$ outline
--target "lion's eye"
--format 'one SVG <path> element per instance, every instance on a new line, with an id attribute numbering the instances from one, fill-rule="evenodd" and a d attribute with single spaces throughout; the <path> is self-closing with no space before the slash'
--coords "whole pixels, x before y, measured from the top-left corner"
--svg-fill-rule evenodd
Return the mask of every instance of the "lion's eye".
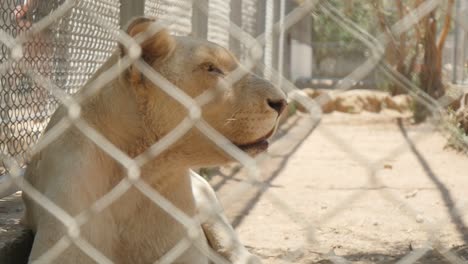
<path id="1" fill-rule="evenodd" d="M 219 74 L 220 75 L 224 75 L 224 72 L 217 67 L 212 64 L 207 64 L 206 66 L 206 70 L 211 73 Z"/>

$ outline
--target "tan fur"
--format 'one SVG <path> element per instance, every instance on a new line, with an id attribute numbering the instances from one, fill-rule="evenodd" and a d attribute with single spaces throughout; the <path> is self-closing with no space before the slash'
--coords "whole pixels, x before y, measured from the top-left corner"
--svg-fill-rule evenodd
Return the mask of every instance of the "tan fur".
<path id="1" fill-rule="evenodd" d="M 80 228 L 80 236 L 115 263 L 152 263 L 161 257 L 186 235 L 186 229 L 172 217 L 135 188 L 131 188 L 101 212 L 94 214 L 90 209 L 94 202 L 112 190 L 128 174 L 124 167 L 98 147 L 76 127 L 73 126 L 33 157 L 26 171 L 26 179 L 39 191 L 73 217 L 88 211 L 93 216 Z M 187 116 L 187 109 L 144 76 L 133 64 L 116 78 L 104 86 L 99 93 L 82 102 L 81 118 L 123 152 L 133 158 L 141 154 L 173 130 Z M 141 179 L 157 191 L 187 215 L 194 216 L 209 203 L 218 203 L 208 184 L 193 184 L 188 169 L 211 165 L 219 165 L 233 160 L 224 152 L 194 127 L 188 133 L 158 156 L 149 160 L 141 168 Z M 214 91 L 224 75 L 212 71 L 213 66 L 227 74 L 239 67 L 235 58 L 225 49 L 209 42 L 186 37 L 174 37 L 162 30 L 142 43 L 142 58 L 163 76 L 193 98 L 209 90 Z M 216 99 L 202 107 L 203 118 L 217 130 L 234 143 L 240 145 L 252 143 L 270 133 L 277 126 L 278 114 L 266 101 L 284 101 L 284 93 L 253 74 L 247 74 L 229 88 L 216 94 Z M 51 214 L 25 195 L 26 212 L 23 222 L 36 233 L 30 260 L 35 260 L 48 251 L 67 232 L 67 228 Z M 231 239 L 221 232 L 235 234 L 224 216 L 219 217 L 200 224 L 200 234 L 207 234 L 196 239 L 203 245 L 208 245 L 206 237 L 213 248 L 234 263 L 239 263 L 250 255 L 235 237 Z M 72 245 L 56 258 L 54 263 L 95 263 L 76 246 Z M 175 263 L 208 264 L 208 258 L 192 246 L 181 255 Z M 143 33 L 152 22 L 144 18 L 138 18 L 128 25 L 127 33 L 138 38 L 139 33 Z M 67 109 L 62 106 L 54 114 L 45 132 L 49 132 L 61 119 L 67 118 Z M 96 76 L 116 64 L 126 50 L 116 54 L 97 72 Z M 81 98 L 90 93 L 88 84 L 76 97 Z M 211 190 L 211 194 L 204 198 L 199 196 L 200 189 Z M 261 151 L 254 148 L 248 148 L 251 155 Z"/>

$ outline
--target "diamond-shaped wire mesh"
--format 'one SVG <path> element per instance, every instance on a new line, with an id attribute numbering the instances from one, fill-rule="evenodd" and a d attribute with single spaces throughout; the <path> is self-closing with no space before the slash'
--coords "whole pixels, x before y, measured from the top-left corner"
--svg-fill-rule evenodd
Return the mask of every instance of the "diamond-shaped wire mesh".
<path id="1" fill-rule="evenodd" d="M 418 67 L 426 67 L 427 58 L 420 53 L 429 46 L 421 47 L 419 28 L 445 17 L 458 27 L 455 35 L 462 47 L 452 47 L 452 51 L 461 50 L 452 65 L 453 81 L 461 84 L 466 73 L 465 62 L 467 22 L 463 16 L 467 6 L 456 1 L 425 0 L 415 1 L 361 1 L 361 9 L 353 10 L 353 2 L 303 0 L 299 1 L 273 0 L 260 1 L 242 0 L 238 6 L 229 1 L 145 0 L 142 14 L 159 18 L 144 32 L 133 39 L 119 28 L 119 2 L 115 0 L 77 1 L 5 0 L 0 5 L 0 47 L 0 146 L 2 161 L 0 185 L 11 178 L 27 196 L 56 218 L 57 223 L 63 225 L 63 237 L 57 238 L 54 245 L 38 258 L 39 263 L 51 263 L 70 247 L 76 247 L 94 261 L 100 263 L 113 263 L 114 259 L 90 242 L 82 232 L 87 223 L 95 216 L 104 212 L 129 192 L 138 192 L 168 214 L 174 223 L 183 227 L 187 233 L 161 257 L 156 263 L 172 263 L 192 246 L 214 263 L 231 263 L 201 240 L 200 224 L 211 219 L 219 212 L 214 209 L 191 216 L 172 203 L 168 197 L 152 187 L 141 176 L 148 163 L 169 148 L 192 129 L 199 131 L 247 170 L 249 186 L 233 191 L 229 196 L 234 200 L 250 190 L 264 192 L 267 199 L 293 223 L 300 225 L 305 239 L 301 249 L 305 252 L 308 247 L 320 240 L 317 230 L 320 226 L 341 213 L 350 204 L 362 198 L 365 192 L 356 192 L 313 223 L 280 197 L 266 190 L 266 183 L 259 178 L 262 159 L 254 159 L 242 151 L 203 118 L 202 107 L 216 99 L 216 91 L 207 91 L 193 98 L 158 72 L 139 56 L 139 46 L 151 36 L 165 28 L 175 35 L 187 35 L 194 31 L 206 32 L 206 39 L 228 48 L 231 43 L 239 43 L 242 66 L 227 75 L 216 87 L 222 91 L 251 72 L 257 72 L 274 84 L 280 85 L 290 99 L 309 113 L 307 120 L 311 131 L 315 130 L 367 172 L 369 186 L 382 186 L 375 170 L 387 159 L 397 157 L 408 151 L 407 146 L 397 146 L 383 157 L 367 158 L 356 145 L 344 140 L 338 131 L 329 130 L 326 126 L 317 126 L 322 117 L 322 108 L 332 99 L 325 94 L 311 99 L 292 82 L 291 77 L 298 61 L 291 57 L 296 47 L 311 46 L 316 60 L 311 75 L 320 79 L 333 77 L 331 81 L 337 94 L 371 82 L 387 82 L 391 92 L 407 93 L 431 115 L 432 129 L 420 134 L 418 141 L 437 129 L 453 135 L 453 139 L 466 151 L 468 144 L 467 137 L 460 135 L 459 127 L 445 120 L 445 107 L 454 101 L 451 94 L 437 94 L 416 82 Z M 173 130 L 139 153 L 129 153 L 115 145 L 81 115 L 82 105 L 130 67 L 138 70 L 145 79 L 159 88 L 185 108 L 187 115 Z M 88 208 L 72 214 L 22 178 L 22 168 L 28 164 L 28 158 L 46 148 L 73 127 L 110 160 L 118 165 L 126 176 L 115 183 L 114 187 L 90 203 Z M 425 226 L 428 238 L 426 247 L 411 252 L 400 259 L 398 263 L 415 263 L 427 252 L 435 248 L 451 263 L 464 263 L 464 259 L 438 240 L 438 228 L 447 223 L 433 223 Z M 379 193 L 384 199 L 398 207 L 409 217 L 416 218 L 419 210 L 383 188 Z M 105 70 L 94 76 L 96 71 L 109 59 L 118 45 L 128 51 L 116 64 L 105 66 Z M 60 104 L 68 115 L 43 134 L 51 115 Z M 344 35 L 343 39 L 322 43 L 317 42 L 331 28 Z M 465 201 L 456 201 L 457 205 L 449 209 L 461 219 L 466 209 Z M 395 58 L 402 55 L 404 45 L 413 45 L 410 57 L 395 62 Z M 334 263 L 348 263 L 346 259 L 332 254 L 323 257 Z M 237 13 L 236 22 L 231 21 L 233 12 Z M 350 68 L 345 65 L 350 59 L 354 62 Z M 389 16 L 393 12 L 400 12 L 396 18 Z M 87 88 L 85 92 L 78 92 L 85 84 Z M 195 16 L 205 16 L 207 20 L 199 19 Z"/>
<path id="2" fill-rule="evenodd" d="M 21 58 L 12 59 L 12 48 L 5 43 L 1 43 L 2 53 L 0 63 L 7 65 L 11 62 L 11 66 L 2 71 L 1 100 L 0 106 L 1 116 L 1 151 L 23 160 L 25 151 L 35 143 L 45 127 L 49 117 L 57 107 L 57 102 L 49 92 L 41 87 L 21 68 L 24 67 L 52 81 L 68 93 L 73 94 L 81 88 L 102 63 L 107 60 L 115 47 L 115 39 L 97 23 L 96 19 L 86 15 L 86 11 L 91 8 L 97 12 L 107 15 L 100 21 L 118 29 L 118 4 L 111 1 L 80 1 L 64 16 L 59 18 L 44 29 L 28 36 L 17 45 L 21 44 L 23 53 Z M 21 34 L 26 34 L 35 23 L 47 18 L 50 13 L 65 2 L 64 1 L 2 1 L 2 33 L 19 40 Z"/>

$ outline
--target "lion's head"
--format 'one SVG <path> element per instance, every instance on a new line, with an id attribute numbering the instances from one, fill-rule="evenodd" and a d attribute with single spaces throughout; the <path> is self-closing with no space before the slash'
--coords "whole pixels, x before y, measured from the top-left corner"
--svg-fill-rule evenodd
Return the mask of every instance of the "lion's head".
<path id="1" fill-rule="evenodd" d="M 141 58 L 170 82 L 194 99 L 208 91 L 212 91 L 213 98 L 202 107 L 202 116 L 204 120 L 233 143 L 251 155 L 264 151 L 268 146 L 267 140 L 273 133 L 277 126 L 279 117 L 287 105 L 285 95 L 282 91 L 263 79 L 247 71 L 239 78 L 231 82 L 227 79 L 230 73 L 241 67 L 235 57 L 225 48 L 205 40 L 188 37 L 178 37 L 170 35 L 167 31 L 162 30 L 147 39 L 141 44 L 142 52 Z M 189 110 L 141 73 L 141 69 L 133 65 L 127 71 L 131 85 L 135 92 L 142 116 L 144 116 L 146 128 L 158 140 L 171 132 L 189 114 Z M 187 166 L 201 166 L 218 164 L 230 160 L 228 155 L 196 128 L 192 128 L 184 137 L 171 147 L 171 158 L 186 161 Z M 127 33 L 133 37 L 143 34 L 155 20 L 145 18 L 137 18 L 131 22 L 127 29 Z M 224 89 L 218 89 L 222 82 Z"/>

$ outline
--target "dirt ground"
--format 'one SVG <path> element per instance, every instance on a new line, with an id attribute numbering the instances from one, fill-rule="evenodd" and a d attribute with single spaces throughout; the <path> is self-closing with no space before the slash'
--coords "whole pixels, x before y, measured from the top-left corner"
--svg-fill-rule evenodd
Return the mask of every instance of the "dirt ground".
<path id="1" fill-rule="evenodd" d="M 210 180 L 243 242 L 266 263 L 396 263 L 412 263 L 410 259 L 426 253 L 417 263 L 451 263 L 465 263 L 468 258 L 468 217 L 467 213 L 468 167 L 468 156 L 446 148 L 446 137 L 432 128 L 430 124 L 412 125 L 405 119 L 399 122 L 394 114 L 375 114 L 365 113 L 356 115 L 334 113 L 325 116 L 316 129 L 307 115 L 293 116 L 281 127 L 268 153 L 258 158 L 258 163 L 261 169 L 260 178 L 255 187 L 245 183 L 246 174 L 243 168 L 236 166 L 223 168 Z M 17 222 L 22 210 L 21 203 L 17 195 L 0 200 L 0 248 L 3 242 L 16 234 Z"/>
<path id="2" fill-rule="evenodd" d="M 468 156 L 445 148 L 446 138 L 429 124 L 412 125 L 407 121 L 398 122 L 396 116 L 366 113 L 355 115 L 333 113 L 324 117 L 318 127 L 311 133 L 312 123 L 306 116 L 290 118 L 280 132 L 280 138 L 272 145 L 267 158 L 260 158 L 261 182 L 257 187 L 233 196 L 236 190 L 247 185 L 241 181 L 246 179 L 245 173 L 237 167 L 222 169 L 220 175 L 213 177 L 211 181 L 243 242 L 268 263 L 396 263 L 412 263 L 410 259 L 426 253 L 417 263 L 452 263 L 464 263 L 468 257 L 467 201 L 468 179 Z"/>

